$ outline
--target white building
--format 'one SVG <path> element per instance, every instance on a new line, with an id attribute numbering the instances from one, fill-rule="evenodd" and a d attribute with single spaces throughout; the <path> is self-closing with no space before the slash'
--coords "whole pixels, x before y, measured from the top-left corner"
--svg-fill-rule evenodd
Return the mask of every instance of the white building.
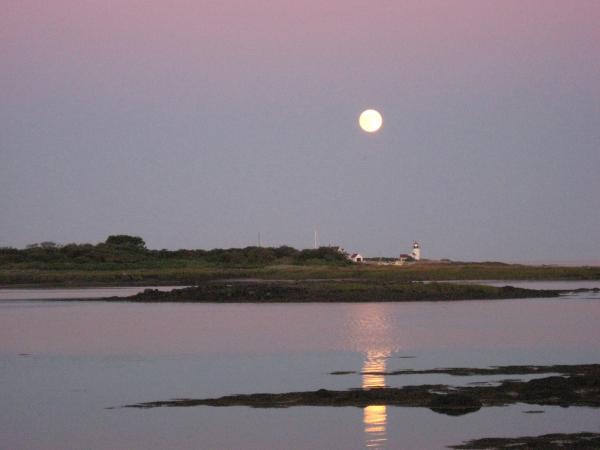
<path id="1" fill-rule="evenodd" d="M 416 241 L 414 241 L 413 245 L 413 249 L 411 253 L 409 254 L 400 254 L 399 259 L 396 261 L 401 265 L 405 262 L 410 262 L 419 261 L 421 258 L 421 249 L 420 244 Z"/>
<path id="2" fill-rule="evenodd" d="M 411 256 L 415 261 L 419 261 L 421 258 L 421 249 L 419 244 L 416 240 L 413 244 L 413 251 L 411 252 Z"/>
<path id="3" fill-rule="evenodd" d="M 348 257 L 353 262 L 358 263 L 362 263 L 364 260 L 363 256 L 357 253 L 354 253 Z"/>

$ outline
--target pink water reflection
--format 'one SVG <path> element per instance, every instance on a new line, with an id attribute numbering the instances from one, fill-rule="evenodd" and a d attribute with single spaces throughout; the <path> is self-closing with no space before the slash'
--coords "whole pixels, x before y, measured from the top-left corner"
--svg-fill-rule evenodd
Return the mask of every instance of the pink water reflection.
<path id="1" fill-rule="evenodd" d="M 412 303 L 255 305 L 171 304 L 17 302 L 0 302 L 0 352 L 15 353 L 106 354 L 223 353 L 321 351 L 327 350 L 365 352 L 383 348 L 393 352 L 409 352 L 414 349 L 461 349 L 562 348 L 600 347 L 600 335 L 597 324 L 600 319 L 600 301 L 580 299 L 544 300 L 477 301 L 446 303 Z"/>

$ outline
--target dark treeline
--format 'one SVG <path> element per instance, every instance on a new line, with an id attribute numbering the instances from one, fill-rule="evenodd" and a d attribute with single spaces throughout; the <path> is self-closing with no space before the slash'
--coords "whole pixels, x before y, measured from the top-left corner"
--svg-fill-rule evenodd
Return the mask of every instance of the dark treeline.
<path id="1" fill-rule="evenodd" d="M 299 250 L 288 246 L 272 247 L 255 247 L 204 250 L 200 249 L 190 250 L 147 250 L 144 240 L 138 236 L 114 235 L 108 237 L 105 242 L 95 244 L 74 244 L 58 245 L 52 242 L 45 242 L 29 245 L 25 249 L 7 248 L 0 248 L 0 266 L 34 267 L 74 267 L 115 266 L 138 264 L 157 266 L 165 264 L 185 265 L 189 264 L 235 266 L 260 266 L 277 264 L 310 265 L 316 264 L 343 265 L 348 263 L 344 255 L 335 248 L 327 247 Z"/>

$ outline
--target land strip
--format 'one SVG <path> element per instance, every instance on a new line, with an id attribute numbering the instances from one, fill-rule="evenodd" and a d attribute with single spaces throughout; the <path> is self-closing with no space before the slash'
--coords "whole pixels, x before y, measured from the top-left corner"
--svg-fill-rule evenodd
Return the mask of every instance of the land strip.
<path id="1" fill-rule="evenodd" d="M 449 446 L 449 448 L 466 450 L 489 449 L 528 449 L 551 450 L 563 449 L 576 450 L 597 450 L 600 446 L 600 433 L 586 433 L 560 434 L 550 434 L 538 436 L 534 436 L 510 438 L 486 438 L 469 441 L 460 445 Z"/>
<path id="2" fill-rule="evenodd" d="M 341 281 L 255 282 L 209 282 L 190 287 L 168 291 L 149 289 L 130 297 L 114 297 L 102 299 L 104 301 L 161 302 L 200 302 L 223 303 L 284 303 L 313 302 L 376 302 L 435 301 L 554 297 L 560 296 L 561 291 L 553 290 L 540 290 L 517 288 L 509 286 L 502 287 L 486 286 L 473 284 L 405 282 Z"/>
<path id="3" fill-rule="evenodd" d="M 280 393 L 264 393 L 244 395 L 234 395 L 217 398 L 199 399 L 178 399 L 140 403 L 124 406 L 130 408 L 213 406 L 247 406 L 259 408 L 284 408 L 296 406 L 324 406 L 341 407 L 345 406 L 364 407 L 372 405 L 385 405 L 409 407 L 425 407 L 442 414 L 453 415 L 461 415 L 474 412 L 485 406 L 502 406 L 518 403 L 539 405 L 600 407 L 600 364 L 589 364 L 577 366 L 552 366 L 537 371 L 554 371 L 559 367 L 565 368 L 566 372 L 560 375 L 524 381 L 516 380 L 506 380 L 495 386 L 470 386 L 428 385 L 408 386 L 397 388 L 385 388 L 338 390 L 319 389 L 315 391 Z"/>
<path id="4" fill-rule="evenodd" d="M 413 370 L 409 369 L 384 372 L 372 371 L 364 372 L 360 372 L 361 376 L 365 374 L 383 376 L 406 375 L 433 374 L 444 374 L 456 376 L 482 376 L 505 375 L 526 375 L 545 374 L 549 373 L 567 375 L 575 375 L 587 373 L 600 373 L 600 364 L 588 364 L 586 365 L 550 365 L 546 366 L 532 365 L 522 365 L 500 366 L 485 368 L 466 368 L 462 367 L 454 368 L 441 368 L 421 370 Z M 332 375 L 340 375 L 355 374 L 358 372 L 352 371 L 338 371 L 329 373 Z"/>
<path id="5" fill-rule="evenodd" d="M 600 267 L 592 266 L 579 267 L 535 266 L 495 263 L 416 263 L 403 266 L 384 266 L 360 264 L 311 264 L 303 265 L 285 264 L 250 266 L 200 264 L 193 261 L 166 261 L 150 264 L 145 262 L 121 264 L 111 263 L 58 265 L 41 261 L 35 264 L 0 263 L 0 287 L 36 286 L 43 287 L 71 286 L 75 287 L 120 285 L 192 285 L 209 281 L 233 279 L 294 280 L 333 280 L 338 279 L 383 282 L 474 280 L 569 280 L 573 281 L 600 280 Z"/>

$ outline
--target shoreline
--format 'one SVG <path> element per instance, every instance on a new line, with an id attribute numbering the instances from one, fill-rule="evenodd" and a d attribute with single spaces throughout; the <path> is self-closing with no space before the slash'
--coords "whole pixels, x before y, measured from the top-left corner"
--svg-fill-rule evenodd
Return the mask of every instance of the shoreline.
<path id="1" fill-rule="evenodd" d="M 334 282 L 352 282 L 375 281 L 363 278 L 305 278 L 301 279 L 287 278 L 222 278 L 216 277 L 198 281 L 193 283 L 188 283 L 178 280 L 160 280 L 155 282 L 151 280 L 95 282 L 73 282 L 51 283 L 24 283 L 12 284 L 0 283 L 0 290 L 39 289 L 81 289 L 145 287 L 149 286 L 158 287 L 169 287 L 180 288 L 187 287 L 201 283 L 291 283 L 304 282 L 308 283 L 312 282 L 316 283 L 329 281 Z M 506 285 L 533 282 L 588 283 L 600 283 L 600 278 L 596 279 L 545 279 L 533 278 L 529 279 L 501 278 L 486 279 L 464 279 L 416 280 L 401 280 L 405 282 L 440 283 L 446 283 L 470 285 L 480 285 L 491 286 L 502 283 Z M 570 290 L 560 290 L 567 292 L 572 292 L 580 288 Z M 582 288 L 588 290 L 592 290 L 595 288 Z"/>
<path id="2" fill-rule="evenodd" d="M 473 450 L 505 449 L 509 450 L 520 449 L 529 449 L 552 450 L 564 449 L 577 450 L 594 450 L 600 448 L 600 433 L 592 432 L 582 432 L 578 433 L 555 433 L 536 436 L 526 436 L 510 438 L 502 437 L 483 438 L 471 440 L 458 445 L 452 445 L 448 447 L 452 449 Z"/>
<path id="3" fill-rule="evenodd" d="M 37 268 L 6 265 L 0 267 L 0 288 L 20 287 L 27 288 L 126 286 L 155 285 L 192 285 L 205 282 L 224 280 L 286 280 L 293 281 L 351 279 L 384 282 L 433 281 L 565 281 L 600 281 L 600 267 L 590 266 L 533 266 L 497 263 L 449 263 L 439 264 L 431 262 L 418 263 L 402 266 L 382 266 L 367 264 L 352 264 L 274 265 L 252 266 L 214 265 L 188 265 L 177 267 L 165 262 L 163 267 L 147 267 L 142 264 L 125 265 L 121 268 L 98 266 L 91 267 L 84 265 L 65 268 L 42 265 Z"/>
<path id="4" fill-rule="evenodd" d="M 256 408 L 285 408 L 302 406 L 325 407 L 365 407 L 375 405 L 428 408 L 437 413 L 454 416 L 469 414 L 485 407 L 504 406 L 520 403 L 543 406 L 580 406 L 600 408 L 600 385 L 598 381 L 600 374 L 600 364 L 583 364 L 579 365 L 534 366 L 504 366 L 486 369 L 466 368 L 433 369 L 433 373 L 443 373 L 452 374 L 459 372 L 466 376 L 478 375 L 487 371 L 495 375 L 557 374 L 525 381 L 512 379 L 503 380 L 497 385 L 492 383 L 475 386 L 455 386 L 444 384 L 429 384 L 405 386 L 397 388 L 387 387 L 362 388 L 343 390 L 320 389 L 313 391 L 274 393 L 260 393 L 228 395 L 216 398 L 180 398 L 123 405 L 121 408 L 132 408 L 145 409 L 161 407 L 180 407 L 211 406 L 215 407 L 246 406 Z"/>
<path id="5" fill-rule="evenodd" d="M 518 375 L 547 374 L 547 376 L 526 381 L 518 379 L 504 379 L 498 383 L 493 381 L 461 386 L 445 384 L 428 384 L 404 386 L 399 388 L 387 387 L 359 388 L 340 390 L 319 389 L 311 391 L 272 393 L 258 393 L 227 395 L 215 398 L 178 398 L 121 405 L 106 408 L 112 410 L 123 408 L 132 409 L 144 409 L 182 407 L 245 407 L 263 409 L 284 409 L 296 407 L 322 407 L 337 408 L 350 407 L 367 408 L 375 406 L 409 408 L 426 408 L 435 413 L 450 416 L 462 416 L 479 411 L 483 408 L 508 406 L 518 404 L 537 406 L 537 408 L 525 410 L 523 414 L 545 414 L 544 406 L 600 408 L 600 387 L 598 380 L 600 373 L 600 364 L 578 364 L 580 365 L 524 366 L 495 366 L 483 368 L 454 367 L 415 371 L 399 371 L 385 375 L 408 375 L 432 373 L 463 376 L 498 375 L 513 376 Z M 600 444 L 600 433 L 579 431 L 578 432 L 509 437 L 481 437 L 464 441 L 460 444 L 447 445 L 447 448 L 463 449 L 514 448 L 533 448 L 556 449 L 572 448 L 591 449 Z"/>
<path id="6" fill-rule="evenodd" d="M 143 291 L 130 295 L 123 294 L 116 296 L 106 292 L 104 296 L 77 297 L 33 298 L 17 298 L 13 300 L 46 301 L 78 301 L 156 303 L 342 303 L 412 302 L 423 301 L 437 302 L 446 301 L 495 300 L 548 298 L 557 298 L 584 292 L 600 293 L 600 287 L 564 289 L 536 289 L 516 287 L 509 285 L 500 286 L 481 284 L 475 282 L 445 281 L 376 282 L 369 280 L 348 279 L 322 280 L 266 280 L 258 279 L 248 280 L 239 279 L 235 280 L 213 280 L 190 286 L 167 285 L 168 291 L 159 285 L 148 286 Z M 90 289 L 128 289 L 136 286 L 90 286 L 78 288 L 71 287 L 74 291 Z M 11 287 L 5 289 L 14 291 L 25 290 L 69 290 L 64 287 L 33 287 L 21 288 Z"/>
<path id="7" fill-rule="evenodd" d="M 406 283 L 382 283 L 347 281 L 326 281 L 296 282 L 280 281 L 278 282 L 212 282 L 185 288 L 163 291 L 155 289 L 148 289 L 140 293 L 127 297 L 104 298 L 108 301 L 127 301 L 147 303 L 160 302 L 211 303 L 335 303 L 380 302 L 441 301 L 557 297 L 562 294 L 558 290 L 540 290 L 517 288 L 509 286 L 497 287 L 471 284 L 410 282 Z"/>

